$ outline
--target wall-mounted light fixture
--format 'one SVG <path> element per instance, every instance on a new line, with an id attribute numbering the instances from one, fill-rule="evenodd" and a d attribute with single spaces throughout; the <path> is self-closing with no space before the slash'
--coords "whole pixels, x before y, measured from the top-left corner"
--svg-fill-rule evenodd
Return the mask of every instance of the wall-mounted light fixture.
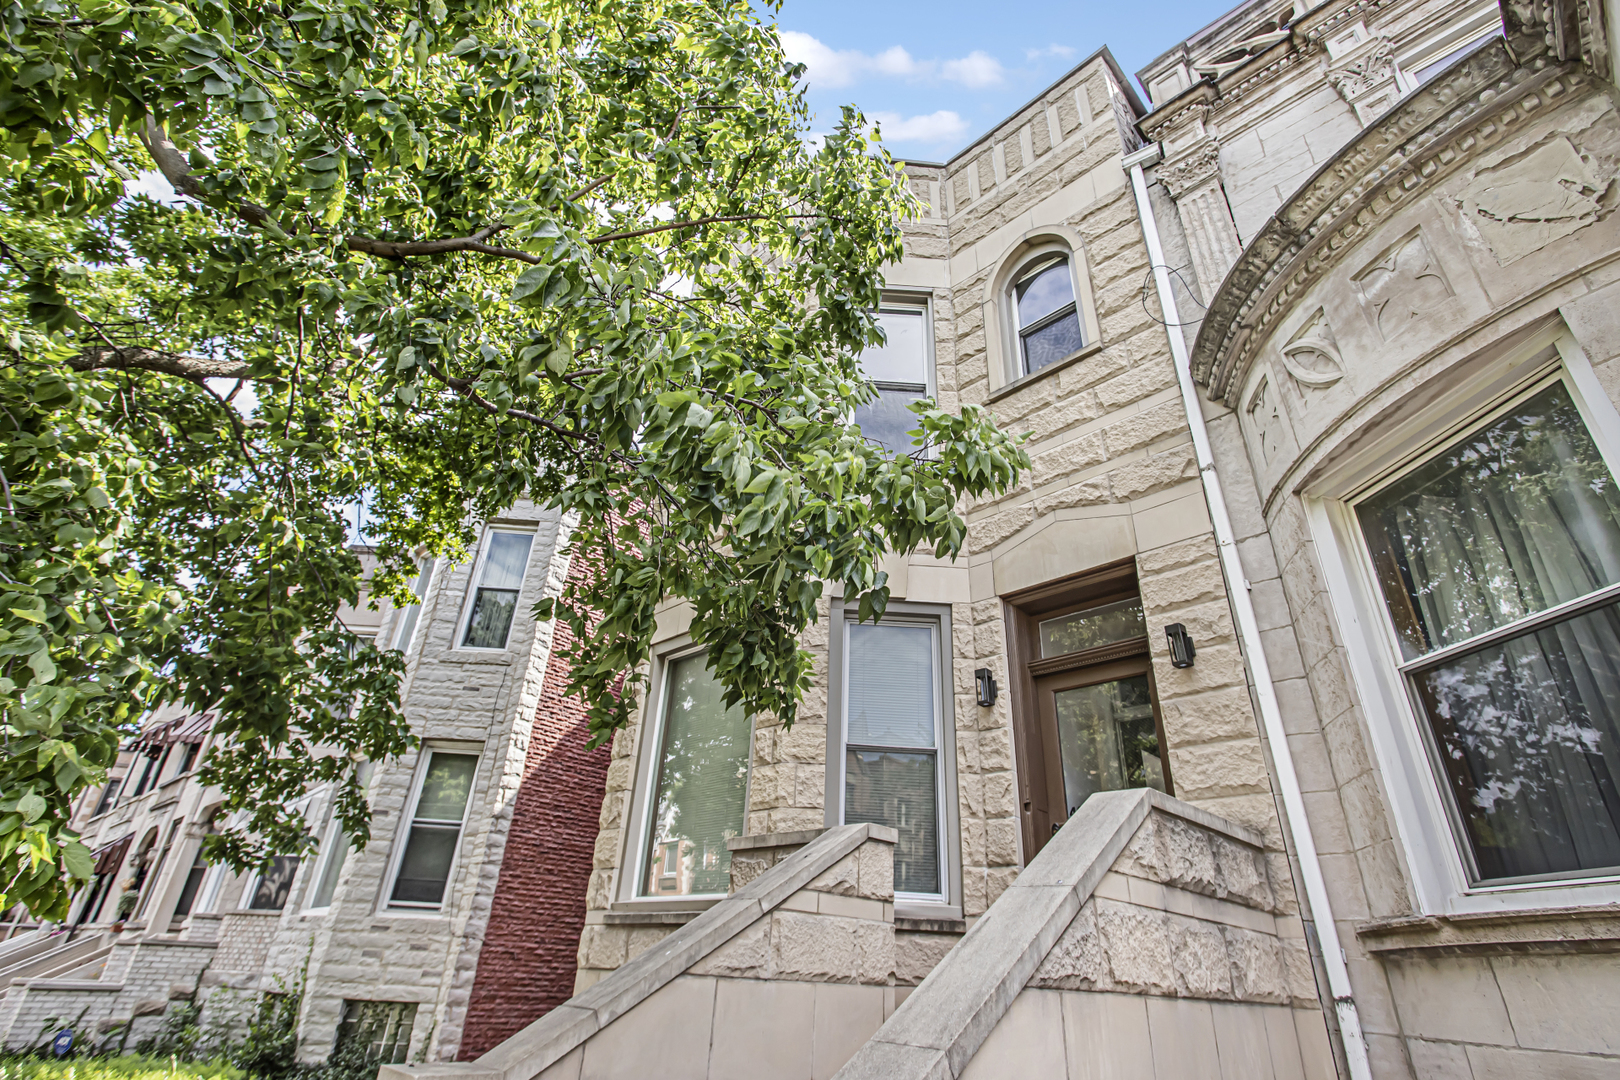
<path id="1" fill-rule="evenodd" d="M 1176 668 L 1188 668 L 1193 666 L 1196 653 L 1194 643 L 1183 624 L 1177 623 L 1167 625 L 1165 629 L 1170 650 L 1172 666 Z"/>
<path id="2" fill-rule="evenodd" d="M 990 668 L 980 668 L 975 671 L 976 691 L 977 704 L 982 707 L 990 707 L 994 705 L 997 694 L 997 685 Z"/>

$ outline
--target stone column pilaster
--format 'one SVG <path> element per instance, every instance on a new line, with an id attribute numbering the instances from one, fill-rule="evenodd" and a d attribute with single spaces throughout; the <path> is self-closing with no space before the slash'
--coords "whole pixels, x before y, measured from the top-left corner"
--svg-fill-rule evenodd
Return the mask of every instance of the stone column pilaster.
<path id="1" fill-rule="evenodd" d="M 1176 201 L 1203 299 L 1207 303 L 1241 253 L 1242 245 L 1221 184 L 1217 144 L 1212 139 L 1160 166 L 1155 174 Z"/>

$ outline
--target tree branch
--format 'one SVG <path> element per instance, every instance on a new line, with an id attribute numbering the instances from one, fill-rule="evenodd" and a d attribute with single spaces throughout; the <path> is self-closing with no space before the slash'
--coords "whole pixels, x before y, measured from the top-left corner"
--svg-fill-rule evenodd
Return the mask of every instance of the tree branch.
<path id="1" fill-rule="evenodd" d="M 685 228 L 717 223 L 731 223 L 765 219 L 773 216 L 764 214 L 746 214 L 748 215 L 714 216 L 668 223 L 642 229 L 607 234 L 589 239 L 588 243 L 593 245 Z M 813 215 L 791 215 L 795 216 L 815 216 Z"/>
<path id="2" fill-rule="evenodd" d="M 214 359 L 170 353 L 144 348 L 121 348 L 107 347 L 88 349 L 67 361 L 69 366 L 79 371 L 108 370 L 145 370 L 169 374 L 193 380 L 217 377 L 243 379 L 248 377 L 249 365 L 242 361 Z"/>
<path id="3" fill-rule="evenodd" d="M 503 224 L 481 230 L 469 237 L 447 238 L 428 241 L 400 242 L 378 240 L 361 236 L 350 236 L 344 241 L 349 250 L 399 260 L 414 256 L 428 256 L 461 251 L 468 251 L 504 257 L 531 264 L 541 264 L 543 260 L 534 255 L 521 251 L 487 245 L 484 241 L 504 229 Z"/>

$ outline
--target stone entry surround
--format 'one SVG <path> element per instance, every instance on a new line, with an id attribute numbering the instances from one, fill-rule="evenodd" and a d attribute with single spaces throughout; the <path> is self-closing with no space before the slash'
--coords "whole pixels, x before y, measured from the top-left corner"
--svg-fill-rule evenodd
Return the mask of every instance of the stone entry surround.
<path id="1" fill-rule="evenodd" d="M 1267 873 L 1261 836 L 1149 788 L 1094 794 L 912 995 L 836 1076 L 836 1080 L 983 1080 L 991 1078 L 1122 1077 L 1165 1080 L 1329 1080 L 1336 1072 L 1303 941 L 1285 936 L 1293 920 L 1277 918 L 1277 894 Z"/>

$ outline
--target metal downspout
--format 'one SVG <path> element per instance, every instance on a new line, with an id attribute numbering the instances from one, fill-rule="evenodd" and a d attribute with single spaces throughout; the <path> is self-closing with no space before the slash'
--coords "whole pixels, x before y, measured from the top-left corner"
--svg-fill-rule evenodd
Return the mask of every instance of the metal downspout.
<path id="1" fill-rule="evenodd" d="M 1294 842 L 1307 899 L 1313 916 L 1352 1080 L 1371 1080 L 1370 1064 L 1344 954 L 1305 807 L 1252 602 L 1212 453 L 1190 366 L 1190 360 L 1145 179 L 1144 167 L 1161 159 L 1160 146 L 1155 142 L 1125 158 L 1147 247 L 1201 479 L 1243 651 L 1251 675 L 1262 721 L 1270 744 L 1284 812 Z"/>

